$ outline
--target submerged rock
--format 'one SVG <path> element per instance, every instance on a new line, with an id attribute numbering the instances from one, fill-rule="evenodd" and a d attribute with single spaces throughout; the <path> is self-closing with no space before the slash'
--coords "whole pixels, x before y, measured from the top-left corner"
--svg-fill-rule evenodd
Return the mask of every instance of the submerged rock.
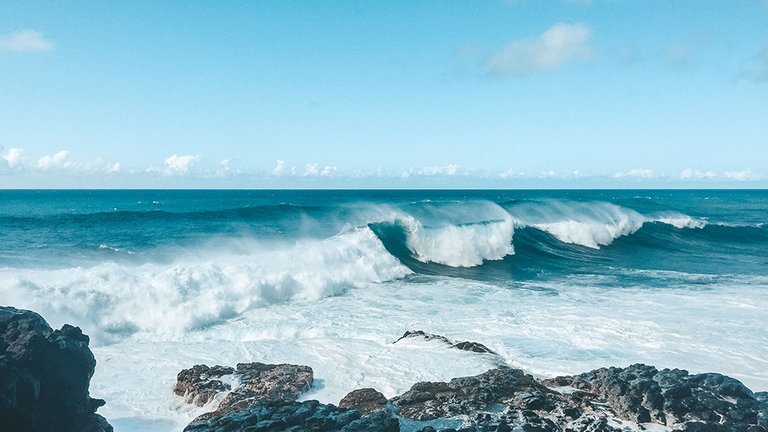
<path id="1" fill-rule="evenodd" d="M 426 341 L 438 341 L 450 348 L 477 353 L 485 353 L 497 356 L 496 353 L 481 343 L 476 342 L 466 341 L 455 343 L 450 339 L 444 336 L 428 333 L 421 330 L 411 330 L 406 332 L 393 343 L 397 343 L 409 339 L 420 339 Z"/>
<path id="2" fill-rule="evenodd" d="M 105 404 L 104 400 L 91 398 L 89 394 L 89 384 L 95 369 L 96 361 L 88 346 L 89 338 L 78 328 L 66 324 L 59 330 L 53 330 L 41 316 L 34 312 L 7 307 L 0 307 L 0 430 L 19 432 L 107 432 L 113 429 L 103 417 L 95 413 L 97 408 Z"/>

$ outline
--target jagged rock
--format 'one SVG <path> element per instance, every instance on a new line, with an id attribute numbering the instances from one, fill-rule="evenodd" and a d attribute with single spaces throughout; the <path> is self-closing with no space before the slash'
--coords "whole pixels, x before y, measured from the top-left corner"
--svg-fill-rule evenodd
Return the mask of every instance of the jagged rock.
<path id="1" fill-rule="evenodd" d="M 212 432 L 216 431 L 239 432 L 258 432 L 262 431 L 277 432 L 298 432 L 313 431 L 336 432 L 399 432 L 399 422 L 387 412 L 379 411 L 363 416 L 359 411 L 341 408 L 331 405 L 321 404 L 315 400 L 302 402 L 270 401 L 249 407 L 248 409 L 230 412 L 219 416 L 203 419 L 198 418 L 185 428 L 184 432 Z"/>
<path id="2" fill-rule="evenodd" d="M 95 369 L 96 361 L 88 346 L 89 338 L 78 328 L 66 324 L 59 330 L 53 330 L 41 316 L 34 312 L 7 307 L 0 307 L 0 429 L 17 432 L 111 432 L 112 428 L 103 417 L 95 413 L 97 408 L 105 404 L 104 400 L 90 398 L 89 393 L 89 383 Z"/>
<path id="3" fill-rule="evenodd" d="M 232 375 L 235 371 L 233 367 L 219 366 L 196 365 L 191 368 L 182 370 L 177 376 L 177 382 L 174 390 L 174 394 L 185 397 L 186 403 L 193 403 L 198 406 L 202 406 L 209 402 L 215 396 L 220 393 L 231 390 L 231 386 L 217 378 L 227 375 Z"/>
<path id="4" fill-rule="evenodd" d="M 470 342 L 466 341 L 464 342 L 460 342 L 453 345 L 450 347 L 456 349 L 478 353 L 486 353 L 490 354 L 497 355 L 496 353 L 488 348 L 484 345 L 476 342 Z"/>
<path id="5" fill-rule="evenodd" d="M 387 399 L 383 394 L 372 388 L 365 388 L 355 390 L 346 395 L 339 403 L 339 408 L 347 408 L 356 409 L 362 413 L 366 414 L 374 411 L 386 409 L 388 401 Z"/>
<path id="6" fill-rule="evenodd" d="M 426 341 L 437 341 L 445 343 L 447 345 L 453 345 L 452 341 L 444 336 L 429 333 L 419 330 L 414 330 L 410 331 L 407 331 L 393 343 L 397 343 L 405 339 L 422 339 Z"/>
<path id="7" fill-rule="evenodd" d="M 267 364 L 255 362 L 253 363 L 239 363 L 235 368 L 220 366 L 209 367 L 205 365 L 197 365 L 189 369 L 182 370 L 177 377 L 177 383 L 174 391 L 177 395 L 184 396 L 187 403 L 196 403 L 199 407 L 219 393 L 230 390 L 230 386 L 217 378 L 233 373 L 240 384 L 224 397 L 216 410 L 201 415 L 197 419 L 220 417 L 229 412 L 242 411 L 265 402 L 293 402 L 304 392 L 310 388 L 313 381 L 313 370 L 307 366 L 284 364 Z"/>
<path id="8" fill-rule="evenodd" d="M 651 366 L 637 364 L 624 368 L 604 368 L 571 377 L 560 377 L 549 380 L 544 380 L 544 384 L 556 386 L 567 385 L 593 394 L 597 398 L 605 402 L 618 417 L 635 422 L 653 422 L 687 431 L 762 431 L 764 425 L 759 425 L 759 414 L 765 406 L 749 389 L 736 379 L 713 373 L 691 375 L 686 370 L 672 369 L 659 370 Z"/>
<path id="9" fill-rule="evenodd" d="M 416 384 L 407 392 L 393 399 L 399 415 L 418 420 L 430 420 L 441 417 L 451 417 L 470 414 L 487 409 L 491 404 L 503 402 L 520 392 L 555 394 L 532 377 L 520 370 L 507 367 L 500 367 L 472 377 L 453 378 L 449 383 L 439 382 L 421 382 Z"/>

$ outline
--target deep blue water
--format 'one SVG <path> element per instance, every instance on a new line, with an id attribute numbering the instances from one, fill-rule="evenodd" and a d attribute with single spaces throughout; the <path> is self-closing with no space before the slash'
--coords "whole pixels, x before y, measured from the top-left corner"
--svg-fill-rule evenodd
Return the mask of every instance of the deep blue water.
<path id="1" fill-rule="evenodd" d="M 389 253 L 417 274 L 441 275 L 491 281 L 538 280 L 588 274 L 610 276 L 605 283 L 638 283 L 653 286 L 676 283 L 677 277 L 706 284 L 724 275 L 768 275 L 768 190 L 672 190 L 434 191 L 416 190 L 332 191 L 87 190 L 34 190 L 30 191 L 0 191 L 0 268 L 47 268 L 86 267 L 109 261 L 132 266 L 150 262 L 170 262 L 180 253 L 206 249 L 238 239 L 247 239 L 270 246 L 310 239 L 321 240 L 366 227 L 372 230 Z M 503 224 L 515 227 L 509 239 Z M 514 254 L 503 251 L 511 244 Z"/>

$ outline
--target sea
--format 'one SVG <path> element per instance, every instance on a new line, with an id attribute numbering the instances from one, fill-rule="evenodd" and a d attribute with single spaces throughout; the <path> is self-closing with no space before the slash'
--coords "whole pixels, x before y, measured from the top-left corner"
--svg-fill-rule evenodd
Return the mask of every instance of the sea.
<path id="1" fill-rule="evenodd" d="M 212 408 L 191 406 L 172 393 L 178 371 L 196 364 L 234 365 L 239 362 L 294 363 L 313 367 L 316 383 L 303 398 L 336 404 L 348 391 L 372 386 L 390 397 L 408 390 L 412 384 L 480 373 L 499 364 L 499 357 L 450 349 L 435 340 L 392 343 L 408 330 L 421 330 L 454 340 L 480 342 L 496 352 L 504 362 L 539 377 L 579 373 L 602 367 L 643 363 L 698 372 L 718 372 L 735 377 L 755 391 L 768 391 L 768 190 L 0 190 L 0 303 L 41 313 L 53 327 L 74 324 L 88 334 L 97 362 L 90 395 L 108 401 L 99 411 L 120 431 L 180 431 L 193 417 Z"/>

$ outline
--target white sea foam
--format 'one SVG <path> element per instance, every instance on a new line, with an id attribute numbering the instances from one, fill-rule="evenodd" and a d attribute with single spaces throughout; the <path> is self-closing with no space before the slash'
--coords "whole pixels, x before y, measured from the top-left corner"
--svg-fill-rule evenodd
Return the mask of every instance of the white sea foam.
<path id="1" fill-rule="evenodd" d="M 584 203 L 573 202 L 543 201 L 519 204 L 510 209 L 513 218 L 518 226 L 531 226 L 550 233 L 562 242 L 576 244 L 593 248 L 611 244 L 618 237 L 631 234 L 641 228 L 646 218 L 635 211 L 612 204 L 601 202 Z"/>
<path id="2" fill-rule="evenodd" d="M 457 202 L 423 203 L 409 212 L 400 208 L 377 205 L 366 206 L 360 213 L 366 222 L 385 222 L 401 224 L 406 232 L 406 245 L 418 260 L 425 262 L 431 262 L 454 267 L 471 267 L 480 265 L 487 260 L 499 260 L 514 253 L 513 243 L 514 225 L 512 218 L 504 209 L 494 203 L 486 201 L 473 201 L 469 202 Z"/>
<path id="3" fill-rule="evenodd" d="M 236 254 L 220 249 L 181 258 L 168 265 L 150 263 L 134 266 L 106 262 L 90 267 L 51 270 L 9 270 L 0 272 L 0 295 L 6 303 L 39 311 L 54 323 L 75 322 L 106 342 L 118 340 L 134 333 L 149 333 L 169 336 L 209 327 L 239 316 L 249 310 L 287 301 L 312 300 L 339 294 L 351 287 L 401 278 L 411 272 L 383 249 L 383 245 L 369 228 L 362 228 L 320 241 L 300 241 L 294 245 L 268 250 L 253 242 L 243 241 L 231 247 L 242 254 Z"/>
<path id="4" fill-rule="evenodd" d="M 576 244 L 596 249 L 610 244 L 619 237 L 633 234 L 647 222 L 657 222 L 667 224 L 680 229 L 700 229 L 707 225 L 707 221 L 679 213 L 669 212 L 647 217 L 634 210 L 604 202 L 592 202 L 542 201 L 517 204 L 510 208 L 510 212 L 517 226 L 530 226 L 549 233 L 564 243 Z"/>
<path id="5" fill-rule="evenodd" d="M 511 218 L 508 216 L 502 220 L 483 223 L 460 225 L 453 225 L 437 228 L 426 228 L 418 221 L 414 219 L 406 219 L 408 234 L 407 245 L 419 260 L 426 262 L 433 262 L 454 267 L 470 267 L 480 265 L 486 260 L 499 260 L 514 253 L 512 242 L 514 227 Z"/>
<path id="6" fill-rule="evenodd" d="M 649 219 L 652 221 L 658 222 L 673 226 L 679 229 L 689 228 L 690 229 L 699 229 L 704 228 L 707 224 L 706 220 L 696 218 L 680 213 L 666 213 Z"/>
<path id="7" fill-rule="evenodd" d="M 491 357 L 452 349 L 440 343 L 391 343 L 406 330 L 419 329 L 458 340 L 479 341 L 501 355 L 509 364 L 540 376 L 582 373 L 595 368 L 643 362 L 661 367 L 681 367 L 696 372 L 714 371 L 735 376 L 756 391 L 768 389 L 768 316 L 764 308 L 745 308 L 742 303 L 765 304 L 768 300 L 765 279 L 747 278 L 721 281 L 710 290 L 692 292 L 685 288 L 649 289 L 642 287 L 596 288 L 587 276 L 559 282 L 532 282 L 500 286 L 449 278 L 429 278 L 416 283 L 405 279 L 353 288 L 344 295 L 317 300 L 275 304 L 268 308 L 247 310 L 237 319 L 199 331 L 143 337 L 133 336 L 110 346 L 93 346 L 98 363 L 90 393 L 109 402 L 99 410 L 123 432 L 143 430 L 177 431 L 202 410 L 183 404 L 171 391 L 178 371 L 197 363 L 231 365 L 246 361 L 285 362 L 310 365 L 315 371 L 316 386 L 302 398 L 334 404 L 354 388 L 373 387 L 390 397 L 405 391 L 418 381 L 435 381 L 480 373 L 496 365 Z"/>

